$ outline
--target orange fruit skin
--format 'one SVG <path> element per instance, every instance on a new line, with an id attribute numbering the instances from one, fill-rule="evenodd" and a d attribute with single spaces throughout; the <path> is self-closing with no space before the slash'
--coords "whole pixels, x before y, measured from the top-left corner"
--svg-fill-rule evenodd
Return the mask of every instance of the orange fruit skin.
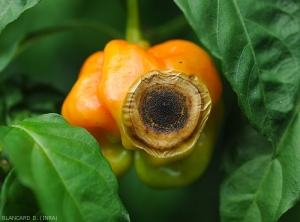
<path id="1" fill-rule="evenodd" d="M 121 139 L 124 146 L 129 149 L 137 149 L 130 142 L 122 130 L 122 107 L 130 86 L 142 76 L 148 72 L 155 70 L 171 70 L 183 73 L 189 76 L 197 77 L 199 81 L 205 84 L 210 94 L 212 101 L 212 108 L 217 104 L 221 97 L 222 91 L 222 84 L 220 78 L 211 58 L 204 50 L 194 43 L 184 40 L 172 40 L 153 46 L 146 50 L 135 44 L 130 44 L 123 40 L 111 40 L 105 47 L 104 51 L 97 52 L 88 57 L 83 66 L 79 74 L 78 79 L 63 103 L 61 114 L 72 125 L 83 127 L 89 131 L 98 141 L 103 150 L 115 147 L 110 144 L 119 143 Z M 129 169 L 132 162 L 132 152 L 128 150 L 126 154 L 119 152 L 127 163 L 123 168 Z M 117 158 L 116 151 L 112 158 L 107 153 L 111 153 L 106 150 L 107 158 L 111 158 L 111 164 Z M 126 170 L 118 170 L 123 174 Z"/>

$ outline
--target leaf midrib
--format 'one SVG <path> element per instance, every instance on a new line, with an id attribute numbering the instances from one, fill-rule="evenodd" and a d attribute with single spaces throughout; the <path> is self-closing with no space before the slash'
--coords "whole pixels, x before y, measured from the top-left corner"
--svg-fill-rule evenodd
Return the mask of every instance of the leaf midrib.
<path id="1" fill-rule="evenodd" d="M 78 160 L 70 156 L 68 156 L 63 153 L 51 149 L 51 150 L 45 147 L 42 147 L 41 143 L 36 143 L 45 150 L 42 151 L 46 152 L 47 150 L 57 154 L 57 155 L 62 156 L 73 161 L 81 164 L 85 166 L 95 172 L 102 180 L 101 181 L 106 185 L 104 186 L 109 187 L 109 195 L 112 197 L 116 197 L 116 193 L 114 192 L 115 188 L 113 189 L 110 188 L 111 187 L 110 184 L 100 172 L 91 166 L 85 163 L 86 162 L 81 162 Z M 32 130 L 33 129 L 29 130 L 25 129 L 19 125 L 15 125 L 15 127 L 25 130 L 34 140 L 34 141 L 38 141 L 38 139 L 39 135 L 34 135 L 37 133 L 45 134 L 46 135 L 50 135 L 54 137 L 56 137 L 63 138 L 67 140 L 71 140 L 73 138 L 69 137 L 65 137 L 60 135 L 54 134 L 40 130 L 36 129 Z M 96 153 L 96 149 L 92 149 L 94 148 L 90 145 L 92 144 L 87 143 L 84 141 L 79 137 L 80 138 L 76 138 L 82 143 L 83 143 L 91 148 L 92 152 L 93 153 L 89 153 L 89 155 L 93 155 Z M 118 200 L 115 200 L 115 204 L 119 205 Z M 48 156 L 48 160 L 50 158 L 52 157 Z M 54 166 L 54 161 L 52 165 Z M 119 206 L 119 211 L 121 209 Z M 31 133 L 31 134 L 29 133 L 30 131 Z M 57 172 L 59 172 L 58 169 Z M 60 124 L 55 124 L 58 125 Z"/>
<path id="2" fill-rule="evenodd" d="M 240 21 L 244 30 L 247 40 L 247 41 L 250 46 L 251 51 L 254 62 L 258 69 L 259 71 L 260 69 L 258 63 L 256 59 L 254 49 L 251 40 L 249 36 L 248 31 L 245 25 L 242 15 L 236 2 L 236 0 L 232 0 L 233 4 L 235 8 Z M 269 125 L 270 127 L 271 125 L 271 121 L 270 119 L 269 112 L 267 108 L 267 104 L 266 99 L 265 92 L 259 72 L 258 71 L 258 76 L 260 87 L 262 91 L 263 97 L 263 101 L 266 112 Z M 274 150 L 276 150 L 273 143 L 273 134 L 274 136 L 273 128 L 271 127 L 270 128 L 272 132 L 271 135 L 271 140 L 273 147 Z M 248 75 L 248 83 L 249 81 L 250 75 L 249 77 Z M 220 0 L 217 1 L 220 2 Z M 219 19 L 219 16 L 218 17 Z M 251 107 L 250 108 L 251 110 Z"/>

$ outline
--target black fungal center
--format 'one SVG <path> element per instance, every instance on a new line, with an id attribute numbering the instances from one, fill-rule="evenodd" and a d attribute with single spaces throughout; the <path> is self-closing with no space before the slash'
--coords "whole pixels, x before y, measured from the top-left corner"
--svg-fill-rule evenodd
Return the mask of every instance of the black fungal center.
<path id="1" fill-rule="evenodd" d="M 163 86 L 159 86 L 153 87 L 145 92 L 141 99 L 139 107 L 139 112 L 142 120 L 144 124 L 148 128 L 158 133 L 168 133 L 176 131 L 184 127 L 188 119 L 188 110 L 186 102 L 186 96 L 181 93 L 173 88 L 167 86 Z"/>

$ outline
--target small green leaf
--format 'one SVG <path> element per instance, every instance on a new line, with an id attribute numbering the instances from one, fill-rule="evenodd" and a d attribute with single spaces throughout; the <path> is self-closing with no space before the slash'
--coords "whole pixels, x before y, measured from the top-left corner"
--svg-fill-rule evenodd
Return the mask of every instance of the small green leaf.
<path id="1" fill-rule="evenodd" d="M 36 197 L 43 213 L 49 216 L 57 216 L 59 221 L 112 221 L 121 220 L 128 221 L 129 217 L 118 196 L 118 186 L 117 181 L 108 162 L 102 155 L 98 144 L 94 138 L 85 130 L 81 128 L 71 126 L 60 115 L 54 114 L 49 114 L 27 119 L 18 124 L 11 127 L 0 127 L 0 145 L 2 141 L 3 150 L 17 169 L 19 181 L 32 190 Z"/>
<path id="2" fill-rule="evenodd" d="M 32 219 L 39 211 L 39 209 L 34 196 L 32 192 L 26 187 L 21 184 L 16 177 L 15 170 L 13 169 L 6 178 L 2 188 L 1 195 L 1 205 L 0 220 L 4 215 L 4 217 L 15 216 L 26 216 Z"/>
<path id="3" fill-rule="evenodd" d="M 39 0 L 0 0 L 0 34 L 5 27 L 7 25 L 18 18 L 23 12 L 30 8 L 31 8 L 36 5 L 41 1 Z"/>

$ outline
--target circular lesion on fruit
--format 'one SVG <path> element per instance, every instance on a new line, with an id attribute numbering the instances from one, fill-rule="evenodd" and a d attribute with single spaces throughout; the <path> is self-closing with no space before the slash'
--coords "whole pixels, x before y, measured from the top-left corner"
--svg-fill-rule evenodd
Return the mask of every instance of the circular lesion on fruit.
<path id="1" fill-rule="evenodd" d="M 134 147 L 143 150 L 154 157 L 165 158 L 181 155 L 191 150 L 199 137 L 209 115 L 211 108 L 211 99 L 208 91 L 205 85 L 200 82 L 197 77 L 173 71 L 160 71 L 156 70 L 147 73 L 132 85 L 124 101 L 122 112 L 122 130 Z"/>
<path id="2" fill-rule="evenodd" d="M 186 100 L 186 96 L 182 93 L 171 87 L 167 85 L 163 85 L 157 84 L 150 88 L 146 89 L 142 96 L 138 106 L 140 117 L 144 125 L 150 130 L 154 131 L 158 133 L 168 133 L 179 130 L 184 127 L 188 119 L 189 114 Z"/>

